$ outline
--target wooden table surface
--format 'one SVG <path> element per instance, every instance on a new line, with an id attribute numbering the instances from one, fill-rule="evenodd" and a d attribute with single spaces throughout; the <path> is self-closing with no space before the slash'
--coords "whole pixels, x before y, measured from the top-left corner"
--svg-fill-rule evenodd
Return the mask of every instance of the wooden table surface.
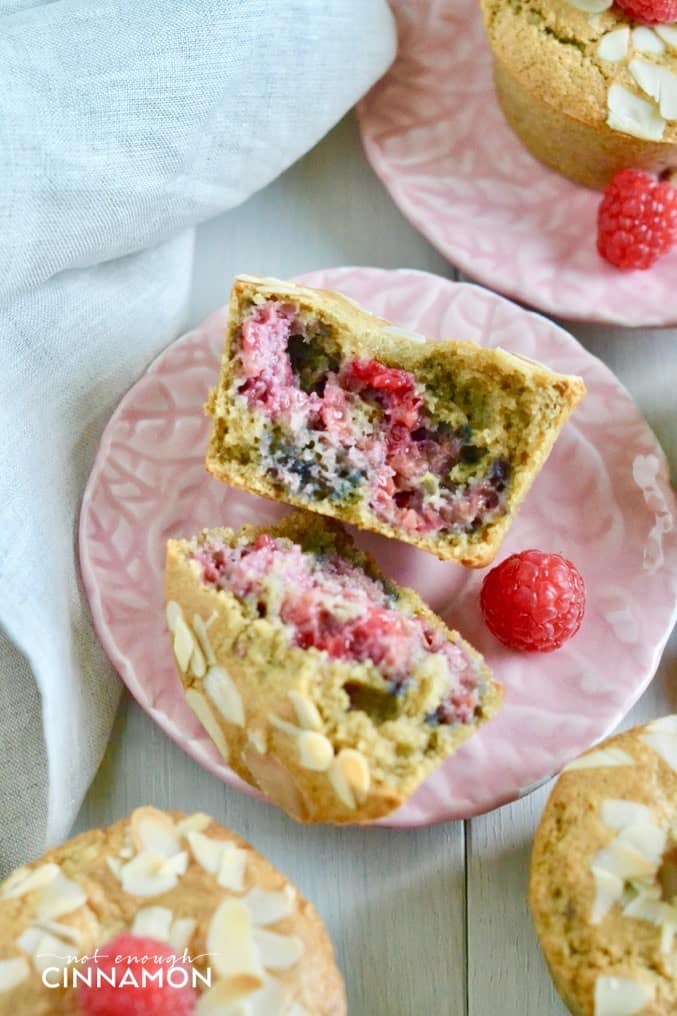
<path id="1" fill-rule="evenodd" d="M 209 812 L 255 844 L 313 900 L 328 925 L 347 984 L 351 1016 L 560 1016 L 565 1012 L 552 987 L 529 920 L 525 896 L 530 843 L 548 791 L 545 787 L 523 800 L 477 819 L 416 830 L 396 831 L 299 827 L 279 811 L 226 788 L 183 753 L 126 696 L 120 710 L 107 754 L 78 818 L 76 829 L 107 824 L 141 803 Z M 362 153 L 354 120 L 350 116 L 293 168 L 243 206 L 200 227 L 197 238 L 190 327 L 225 300 L 232 277 L 240 271 L 288 277 L 311 269 L 350 264 L 417 268 L 456 278 L 453 268 L 405 221 L 371 172 Z M 677 470 L 677 333 L 563 324 L 589 349 L 606 362 L 633 394 L 669 456 L 674 480 Z M 622 726 L 677 709 L 677 640 L 674 633 L 655 680 Z"/>

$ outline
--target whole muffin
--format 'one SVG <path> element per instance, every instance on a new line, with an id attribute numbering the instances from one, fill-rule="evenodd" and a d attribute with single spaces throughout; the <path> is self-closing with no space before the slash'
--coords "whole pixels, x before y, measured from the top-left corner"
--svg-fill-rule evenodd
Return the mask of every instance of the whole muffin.
<path id="1" fill-rule="evenodd" d="M 536 833 L 531 861 L 530 905 L 540 943 L 558 991 L 574 1016 L 666 1016 L 677 1012 L 677 715 L 672 715 L 609 739 L 566 767 L 553 790 Z"/>
<path id="2" fill-rule="evenodd" d="M 141 806 L 126 819 L 108 828 L 88 831 L 52 850 L 36 862 L 16 870 L 0 886 L 0 1016 L 90 1016 L 79 991 L 87 957 L 101 971 L 127 941 L 121 957 L 153 956 L 150 947 L 164 944 L 192 967 L 200 994 L 193 1016 L 262 1016 L 344 1016 L 346 1009 L 342 980 L 335 965 L 331 943 L 317 913 L 289 882 L 249 845 L 202 813 L 186 816 Z M 117 997 L 104 1004 L 105 981 L 94 983 L 94 1012 L 118 1012 Z M 151 1012 L 175 1013 L 193 1008 L 180 1006 L 171 992 Z M 126 1000 L 120 1011 L 148 1012 L 147 996 L 138 996 L 135 1005 Z M 112 995 L 125 995 L 125 964 Z"/>
<path id="3" fill-rule="evenodd" d="M 641 26 L 606 0 L 481 0 L 482 13 L 494 59 L 494 74 L 497 97 L 507 121 L 529 151 L 542 162 L 578 184 L 603 189 L 617 171 L 630 167 L 657 171 L 677 169 L 677 26 Z"/>

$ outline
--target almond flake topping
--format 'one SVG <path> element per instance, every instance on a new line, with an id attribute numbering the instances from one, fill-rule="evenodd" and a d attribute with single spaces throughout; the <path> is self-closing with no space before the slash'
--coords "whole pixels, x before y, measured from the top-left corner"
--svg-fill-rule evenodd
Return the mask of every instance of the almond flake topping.
<path id="1" fill-rule="evenodd" d="M 672 947 L 674 931 L 677 927 L 677 905 L 662 900 L 661 873 L 663 869 L 668 836 L 667 830 L 655 823 L 652 809 L 641 803 L 619 799 L 608 799 L 602 802 L 601 822 L 617 831 L 616 838 L 594 855 L 591 866 L 597 892 L 589 921 L 594 925 L 598 925 L 616 903 L 622 904 L 624 916 L 647 921 L 661 927 L 661 951 L 667 955 Z"/>
<path id="2" fill-rule="evenodd" d="M 654 30 L 667 45 L 673 48 L 677 49 L 677 24 L 672 24 L 670 25 L 656 25 Z"/>
<path id="3" fill-rule="evenodd" d="M 677 715 L 670 715 L 659 719 L 649 724 L 644 733 L 640 736 L 642 741 L 660 755 L 670 768 L 677 772 Z"/>
<path id="4" fill-rule="evenodd" d="M 302 730 L 298 737 L 299 763 L 303 768 L 313 771 L 324 772 L 330 767 L 334 754 L 334 749 L 332 744 L 323 734 L 308 730 Z"/>
<path id="5" fill-rule="evenodd" d="M 195 858 L 204 869 L 216 877 L 217 881 L 225 888 L 235 892 L 241 892 L 244 887 L 244 877 L 247 858 L 247 852 L 229 840 L 217 840 L 209 838 L 198 832 L 189 832 L 187 838 L 191 849 Z"/>
<path id="6" fill-rule="evenodd" d="M 173 631 L 173 649 L 175 657 L 180 669 L 183 673 L 187 672 L 195 647 L 195 642 L 192 634 L 188 626 L 181 615 L 176 621 Z"/>
<path id="7" fill-rule="evenodd" d="M 648 990 L 642 983 L 630 978 L 619 978 L 607 976 L 598 976 L 595 985 L 594 1016 L 633 1016 L 641 1011 L 647 1003 L 653 996 L 653 991 Z"/>
<path id="8" fill-rule="evenodd" d="M 632 40 L 633 48 L 640 52 L 660 54 L 665 51 L 665 45 L 661 38 L 650 28 L 646 26 L 638 26 L 633 29 L 632 36 Z"/>
<path id="9" fill-rule="evenodd" d="M 30 967 L 25 957 L 21 956 L 0 961 L 0 993 L 8 992 L 24 981 L 30 975 Z"/>
<path id="10" fill-rule="evenodd" d="M 591 751 L 575 759 L 564 768 L 563 772 L 593 768 L 599 768 L 635 765 L 633 757 L 623 750 L 616 747 L 611 747 Z"/>
<path id="11" fill-rule="evenodd" d="M 293 689 L 288 691 L 288 696 L 294 708 L 298 722 L 303 729 L 314 731 L 321 731 L 323 727 L 323 722 L 320 714 L 316 706 L 310 699 Z"/>
<path id="12" fill-rule="evenodd" d="M 166 857 L 171 857 L 181 852 L 178 835 L 172 818 L 164 812 L 149 806 L 137 808 L 131 815 L 130 824 L 131 837 L 133 844 L 137 851 L 152 849 Z"/>
<path id="13" fill-rule="evenodd" d="M 153 848 L 148 848 L 121 867 L 120 876 L 123 891 L 130 895 L 144 897 L 160 895 L 175 888 L 181 875 L 185 873 L 189 858 L 185 851 L 168 858 Z"/>
<path id="14" fill-rule="evenodd" d="M 204 683 L 205 690 L 210 700 L 216 707 L 225 720 L 243 728 L 245 718 L 244 709 L 241 695 L 230 675 L 223 667 L 211 666 Z"/>
<path id="15" fill-rule="evenodd" d="M 225 761 L 229 761 L 229 752 L 225 737 L 217 719 L 205 697 L 193 688 L 188 688 L 185 694 L 187 703 L 209 735 Z"/>
<path id="16" fill-rule="evenodd" d="M 33 869 L 22 867 L 13 872 L 5 881 L 2 886 L 2 897 L 7 898 L 15 898 L 44 887 L 61 873 L 59 866 L 53 863 L 47 863 Z"/>
<path id="17" fill-rule="evenodd" d="M 176 824 L 176 831 L 179 837 L 184 837 L 190 832 L 202 832 L 211 824 L 212 820 L 210 816 L 204 813 L 198 812 L 181 819 Z"/>
<path id="18" fill-rule="evenodd" d="M 664 134 L 666 122 L 654 103 L 646 100 L 615 81 L 610 87 L 608 93 L 608 112 L 607 125 L 613 129 L 644 140 L 661 140 Z"/>
<path id="19" fill-rule="evenodd" d="M 610 62 L 618 62 L 627 58 L 630 41 L 630 30 L 628 26 L 616 29 L 604 35 L 598 44 L 597 53 L 600 59 Z"/>
<path id="20" fill-rule="evenodd" d="M 252 921 L 250 912 L 242 901 L 231 897 L 222 902 L 213 915 L 208 929 L 206 947 L 210 955 L 211 966 L 222 978 L 246 978 L 253 988 L 262 986 L 264 973 L 258 950 L 252 934 Z"/>

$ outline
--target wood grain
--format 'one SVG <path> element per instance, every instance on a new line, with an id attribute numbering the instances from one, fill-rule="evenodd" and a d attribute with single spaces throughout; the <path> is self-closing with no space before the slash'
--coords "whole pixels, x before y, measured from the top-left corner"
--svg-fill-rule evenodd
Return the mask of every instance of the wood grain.
<path id="1" fill-rule="evenodd" d="M 328 924 L 347 983 L 351 1016 L 560 1016 L 563 1012 L 540 956 L 527 912 L 525 890 L 529 846 L 548 788 L 476 821 L 410 831 L 311 829 L 299 827 L 276 810 L 225 788 L 169 741 L 134 704 L 124 701 L 106 757 L 78 818 L 76 829 L 107 824 L 141 803 L 209 812 L 252 842 L 301 887 L 315 903 Z M 455 278 L 454 269 L 409 226 L 366 165 L 353 119 L 349 117 L 291 170 L 244 205 L 198 229 L 189 327 L 225 301 L 231 278 L 239 271 L 286 276 L 317 268 L 349 264 L 418 268 Z M 607 362 L 633 394 L 661 440 L 677 473 L 677 334 L 571 326 L 586 347 Z M 673 639 L 658 677 L 626 722 L 677 709 L 677 640 Z"/>

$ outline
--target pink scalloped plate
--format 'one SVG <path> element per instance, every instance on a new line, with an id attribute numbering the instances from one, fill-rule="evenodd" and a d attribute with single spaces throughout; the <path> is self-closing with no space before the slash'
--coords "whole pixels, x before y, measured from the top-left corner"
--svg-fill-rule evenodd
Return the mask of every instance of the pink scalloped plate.
<path id="1" fill-rule="evenodd" d="M 565 180 L 533 159 L 505 123 L 494 96 L 490 53 L 483 29 L 477 0 L 390 0 L 398 24 L 399 48 L 395 63 L 357 108 L 367 158 L 402 212 L 452 264 L 487 286 L 554 315 L 574 319 L 633 326 L 665 326 L 677 324 L 677 302 L 674 281 L 677 276 L 677 249 L 648 272 L 623 273 L 606 264 L 596 253 L 596 213 L 600 195 Z"/>
<path id="2" fill-rule="evenodd" d="M 676 514 L 663 454 L 628 394 L 605 366 L 557 326 L 481 288 L 414 271 L 345 268 L 313 273 L 302 280 L 310 285 L 338 290 L 401 326 L 433 336 L 453 336 L 539 358 L 557 371 L 582 374 L 589 393 L 565 428 L 502 547 L 498 559 L 530 546 L 563 553 L 579 566 L 587 583 L 588 607 L 580 634 L 556 654 L 523 656 L 501 647 L 484 628 L 477 601 L 483 573 L 444 563 L 410 547 L 367 534 L 357 536 L 395 580 L 411 586 L 482 651 L 506 690 L 504 709 L 425 782 L 412 799 L 382 824 L 400 828 L 472 816 L 517 798 L 554 773 L 616 725 L 652 678 L 675 618 L 677 602 L 677 533 L 673 524 Z M 111 660 L 140 704 L 189 754 L 226 783 L 253 794 L 223 763 L 186 704 L 175 674 L 163 612 L 163 564 L 166 538 L 191 535 L 201 527 L 273 520 L 285 510 L 273 503 L 229 488 L 208 475 L 202 463 L 210 424 L 201 411 L 208 389 L 216 383 L 226 312 L 220 309 L 199 328 L 172 343 L 128 393 L 107 426 L 84 497 L 80 523 L 80 563 L 96 629 Z"/>

